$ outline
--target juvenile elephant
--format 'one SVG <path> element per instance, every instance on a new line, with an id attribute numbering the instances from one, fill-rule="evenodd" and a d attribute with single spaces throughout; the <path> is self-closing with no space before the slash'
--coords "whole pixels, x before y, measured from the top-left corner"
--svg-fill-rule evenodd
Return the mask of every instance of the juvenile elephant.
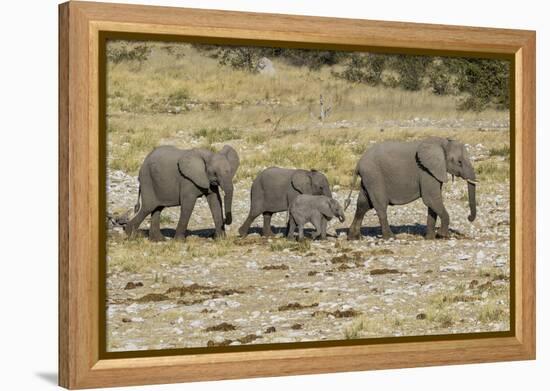
<path id="1" fill-rule="evenodd" d="M 253 182 L 251 189 L 251 205 L 249 214 L 246 220 L 239 229 L 239 234 L 246 237 L 251 224 L 258 215 L 263 214 L 263 235 L 268 236 L 272 235 L 271 226 L 271 218 L 273 213 L 287 211 L 289 206 L 297 195 L 302 194 L 324 195 L 331 198 L 332 196 L 328 181 L 324 174 L 315 170 L 290 169 L 275 167 L 270 167 L 259 173 Z"/>
<path id="2" fill-rule="evenodd" d="M 287 239 L 294 239 L 294 231 L 298 227 L 299 235 L 298 240 L 303 240 L 304 236 L 304 225 L 309 222 L 315 226 L 316 230 L 313 236 L 313 240 L 320 236 L 322 240 L 326 240 L 326 234 L 327 222 L 336 216 L 341 222 L 345 221 L 344 211 L 341 205 L 335 199 L 320 195 L 308 195 L 302 194 L 297 196 L 291 204 L 289 210 L 289 229 L 287 235 Z"/>
<path id="3" fill-rule="evenodd" d="M 135 215 L 125 228 L 126 233 L 131 237 L 147 215 L 151 214 L 151 223 L 149 239 L 155 241 L 165 240 L 160 231 L 160 213 L 165 207 L 180 206 L 181 210 L 179 221 L 175 233 L 175 239 L 184 239 L 189 220 L 197 199 L 205 195 L 211 211 L 215 226 L 215 236 L 224 236 L 224 223 L 230 225 L 232 221 L 231 209 L 233 194 L 233 185 L 232 181 L 239 165 L 239 158 L 237 152 L 231 147 L 227 145 L 217 153 L 204 149 L 181 150 L 172 146 L 162 146 L 155 149 L 146 157 L 139 171 L 139 190 L 138 199 L 135 209 Z M 219 189 L 224 191 L 225 223 L 223 217 L 223 210 Z"/>
<path id="4" fill-rule="evenodd" d="M 388 205 L 401 205 L 409 203 L 421 197 L 428 210 L 426 239 L 435 239 L 435 225 L 438 215 L 441 220 L 441 226 L 438 234 L 442 237 L 448 237 L 449 215 L 444 206 L 442 196 L 442 185 L 448 181 L 448 174 L 461 177 L 468 182 L 468 190 L 470 213 L 468 220 L 472 223 L 476 216 L 476 203 L 475 194 L 476 176 L 473 166 L 470 161 L 464 144 L 453 140 L 436 137 L 431 137 L 422 141 L 406 142 L 387 141 L 377 144 L 364 153 L 356 167 L 353 179 L 353 189 L 358 174 L 361 178 L 361 188 L 358 196 L 356 212 L 348 234 L 348 239 L 359 239 L 362 219 L 369 209 L 374 208 L 378 216 L 384 239 L 394 236 L 388 224 L 386 210 Z M 345 208 L 349 207 L 351 191 L 345 203 Z"/>

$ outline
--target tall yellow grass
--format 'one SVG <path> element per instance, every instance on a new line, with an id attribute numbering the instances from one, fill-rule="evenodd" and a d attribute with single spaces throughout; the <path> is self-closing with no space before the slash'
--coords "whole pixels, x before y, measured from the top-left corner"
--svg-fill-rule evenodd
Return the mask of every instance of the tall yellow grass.
<path id="1" fill-rule="evenodd" d="M 314 71 L 307 68 L 290 66 L 274 58 L 275 77 L 249 73 L 219 65 L 217 59 L 210 58 L 187 44 L 148 43 L 152 49 L 149 59 L 143 63 L 129 62 L 108 65 L 107 79 L 108 143 L 108 163 L 110 168 L 136 174 L 145 155 L 157 145 L 170 144 L 185 148 L 194 147 L 220 148 L 225 143 L 232 144 L 241 155 L 241 166 L 237 175 L 237 180 L 250 180 L 263 168 L 275 165 L 290 167 L 315 168 L 326 173 L 331 183 L 348 187 L 352 171 L 359 157 L 372 143 L 389 139 L 408 140 L 433 135 L 452 137 L 473 145 L 481 143 L 495 151 L 493 160 L 483 163 L 481 175 L 498 180 L 507 179 L 509 163 L 498 160 L 509 149 L 508 132 L 480 132 L 476 129 L 438 129 L 432 126 L 421 128 L 401 128 L 403 121 L 427 118 L 434 120 L 504 120 L 508 113 L 490 110 L 479 113 L 457 111 L 456 98 L 451 96 L 437 96 L 426 90 L 417 92 L 352 83 L 332 76 L 330 66 Z M 320 94 L 332 109 L 324 124 L 318 119 Z M 168 45 L 177 46 L 177 56 L 165 50 Z M 121 43 L 111 42 L 115 47 Z"/>

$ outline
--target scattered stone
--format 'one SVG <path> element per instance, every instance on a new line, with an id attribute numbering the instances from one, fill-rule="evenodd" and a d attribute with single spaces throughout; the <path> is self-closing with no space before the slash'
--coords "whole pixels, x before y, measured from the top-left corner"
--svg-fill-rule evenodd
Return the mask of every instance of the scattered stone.
<path id="1" fill-rule="evenodd" d="M 229 346 L 233 341 L 230 339 L 225 339 L 224 341 L 218 342 L 212 340 L 208 340 L 207 343 L 207 347 L 216 347 Z"/>
<path id="2" fill-rule="evenodd" d="M 204 330 L 207 332 L 218 331 L 231 331 L 236 329 L 237 328 L 233 325 L 225 322 L 220 323 L 220 324 L 208 327 Z"/>
<path id="3" fill-rule="evenodd" d="M 344 311 L 339 310 L 331 311 L 316 311 L 311 314 L 312 317 L 321 316 L 331 316 L 337 318 L 342 318 L 355 317 L 361 314 L 361 312 L 353 310 L 354 309 L 349 309 L 347 310 L 342 310 Z"/>
<path id="4" fill-rule="evenodd" d="M 167 295 L 158 293 L 149 293 L 136 300 L 136 301 L 141 303 L 148 302 L 154 302 L 165 301 L 170 299 Z"/>
<path id="5" fill-rule="evenodd" d="M 427 319 L 427 315 L 424 313 L 420 313 L 416 315 L 416 319 L 419 320 L 423 320 Z"/>
<path id="6" fill-rule="evenodd" d="M 276 332 L 276 328 L 273 326 L 271 326 L 269 327 L 265 330 L 266 335 L 267 334 Z"/>
<path id="7" fill-rule="evenodd" d="M 290 303 L 286 305 L 280 306 L 278 307 L 278 311 L 298 310 L 301 309 L 317 307 L 320 303 L 313 303 L 309 305 L 303 305 L 297 302 L 293 302 L 295 303 Z"/>
<path id="8" fill-rule="evenodd" d="M 261 336 L 258 336 L 254 334 L 249 334 L 244 337 L 237 339 L 239 340 L 236 340 L 242 344 L 246 344 L 254 341 L 254 340 L 262 338 Z"/>
<path id="9" fill-rule="evenodd" d="M 131 318 L 124 317 L 123 319 L 122 317 L 122 322 L 125 323 L 130 323 L 132 322 Z"/>
<path id="10" fill-rule="evenodd" d="M 128 290 L 134 289 L 139 287 L 143 287 L 143 283 L 141 282 L 128 282 L 125 287 L 125 288 L 123 289 Z"/>
<path id="11" fill-rule="evenodd" d="M 303 325 L 298 323 L 296 323 L 292 325 L 291 328 L 291 329 L 295 330 L 299 330 L 302 329 Z"/>
<path id="12" fill-rule="evenodd" d="M 262 270 L 289 270 L 289 266 L 284 264 L 279 264 L 281 265 L 267 265 L 262 267 Z"/>
<path id="13" fill-rule="evenodd" d="M 380 269 L 374 269 L 370 271 L 370 275 L 377 275 L 392 274 L 396 274 L 401 273 L 396 269 L 382 268 Z"/>

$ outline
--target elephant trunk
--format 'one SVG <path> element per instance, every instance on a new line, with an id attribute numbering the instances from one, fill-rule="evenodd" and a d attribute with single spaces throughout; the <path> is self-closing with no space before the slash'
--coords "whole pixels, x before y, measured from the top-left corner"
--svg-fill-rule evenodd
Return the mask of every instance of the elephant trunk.
<path id="1" fill-rule="evenodd" d="M 233 185 L 231 181 L 223 181 L 221 185 L 222 189 L 224 192 L 224 201 L 225 219 L 224 223 L 227 225 L 231 225 L 232 221 L 232 209 L 233 189 Z"/>
<path id="2" fill-rule="evenodd" d="M 466 159 L 464 162 L 464 166 L 462 174 L 462 177 L 467 181 L 468 185 L 468 195 L 470 211 L 470 215 L 468 217 L 468 221 L 473 222 L 476 217 L 476 185 L 477 183 L 476 178 L 475 171 L 472 164 Z"/>
<path id="3" fill-rule="evenodd" d="M 476 216 L 476 186 L 474 182 L 472 181 L 468 181 L 468 195 L 470 211 L 470 216 L 469 214 L 468 219 L 471 223 L 475 220 Z"/>

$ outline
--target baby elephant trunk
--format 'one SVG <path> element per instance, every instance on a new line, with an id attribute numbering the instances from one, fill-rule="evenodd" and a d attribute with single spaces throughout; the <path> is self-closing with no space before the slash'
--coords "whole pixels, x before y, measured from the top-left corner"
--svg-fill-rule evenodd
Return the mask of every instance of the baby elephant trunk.
<path id="1" fill-rule="evenodd" d="M 233 188 L 233 183 L 229 180 L 221 183 L 222 190 L 224 191 L 224 200 L 225 218 L 224 225 L 232 225 L 232 210 Z"/>

